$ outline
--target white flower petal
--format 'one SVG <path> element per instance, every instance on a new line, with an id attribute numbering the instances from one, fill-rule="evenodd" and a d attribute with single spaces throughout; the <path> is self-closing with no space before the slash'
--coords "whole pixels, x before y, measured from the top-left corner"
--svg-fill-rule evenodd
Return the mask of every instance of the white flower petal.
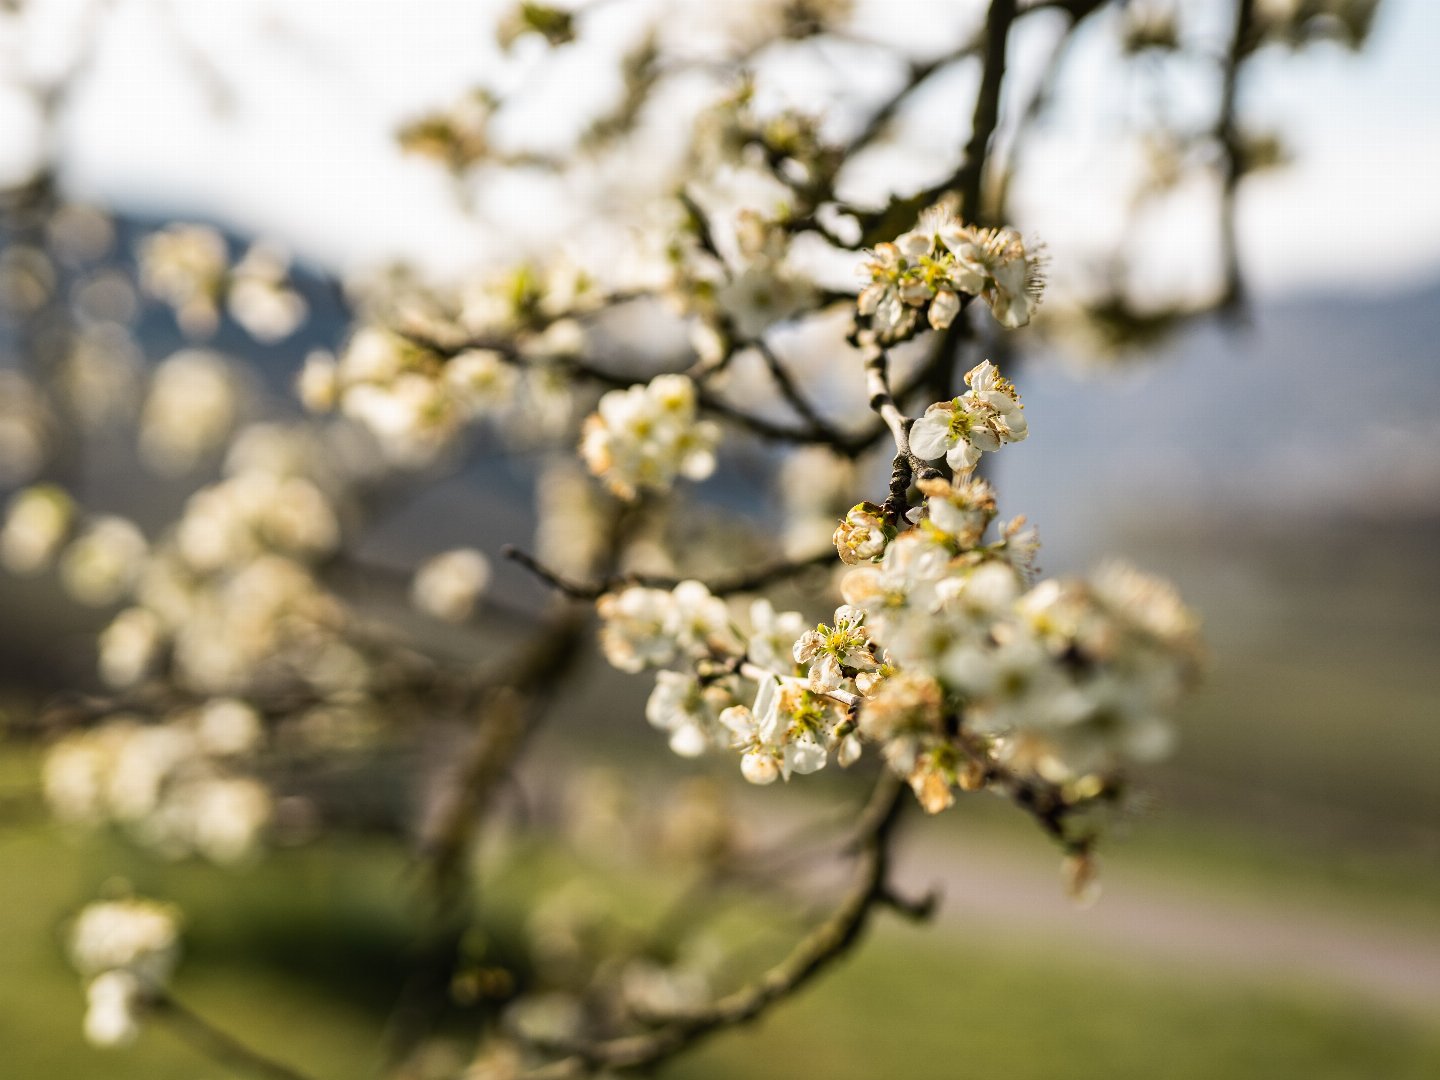
<path id="1" fill-rule="evenodd" d="M 936 410 L 933 405 L 927 412 L 912 425 L 909 434 L 911 452 L 924 460 L 935 460 L 944 457 L 955 441 L 949 426 L 950 414 L 948 410 Z"/>

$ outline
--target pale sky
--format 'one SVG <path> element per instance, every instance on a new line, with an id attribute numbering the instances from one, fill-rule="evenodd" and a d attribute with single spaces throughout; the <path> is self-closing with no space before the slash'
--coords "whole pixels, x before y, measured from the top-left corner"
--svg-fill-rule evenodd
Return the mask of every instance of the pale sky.
<path id="1" fill-rule="evenodd" d="M 402 256 L 443 271 L 494 258 L 495 232 L 480 228 L 456 207 L 449 181 L 435 167 L 396 154 L 392 137 L 398 123 L 465 90 L 483 66 L 497 62 L 487 36 L 493 4 L 435 0 L 119 0 L 60 146 L 67 177 L 76 194 L 123 207 L 214 219 L 244 231 L 276 234 L 302 255 L 346 270 Z M 1358 58 L 1326 46 L 1298 58 L 1263 57 L 1242 90 L 1245 116 L 1282 124 L 1298 157 L 1293 168 L 1249 182 L 1240 205 L 1242 251 L 1249 278 L 1261 293 L 1344 287 L 1375 293 L 1440 276 L 1440 155 L 1436 139 L 1440 107 L 1440 5 L 1433 0 L 1384 0 L 1370 51 Z M 1122 107 L 1104 48 L 1082 49 L 1072 69 L 1071 117 L 1043 150 L 1061 181 L 1027 199 L 1031 228 L 1045 238 L 1058 262 L 1113 224 L 1091 191 L 1101 192 L 1123 166 L 1096 135 L 1109 109 Z M 19 37 L 0 32 L 0 66 L 40 65 L 77 37 L 68 13 L 84 8 L 84 0 L 37 0 L 53 17 Z M 1162 249 L 1207 242 L 1205 216 L 1181 199 L 1155 229 Z M 953 26 L 984 10 L 978 0 L 923 0 L 915 6 Z M 24 104 L 0 92 L 0 131 L 25 132 L 28 122 Z M 687 19 L 706 8 L 699 0 L 654 0 Z M 1023 72 L 1030 50 L 1023 44 L 1012 66 Z"/>

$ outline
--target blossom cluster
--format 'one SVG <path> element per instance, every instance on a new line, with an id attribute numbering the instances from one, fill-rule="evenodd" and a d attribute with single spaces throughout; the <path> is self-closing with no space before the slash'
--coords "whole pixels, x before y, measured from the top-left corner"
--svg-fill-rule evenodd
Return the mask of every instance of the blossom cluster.
<path id="1" fill-rule="evenodd" d="M 762 116 L 755 106 L 755 84 L 747 79 L 698 116 L 693 128 L 690 152 L 692 171 L 696 177 L 711 177 L 720 170 L 752 170 L 752 180 L 766 176 L 802 190 L 832 172 L 839 163 L 837 148 L 822 137 L 820 117 L 789 109 Z"/>
<path id="2" fill-rule="evenodd" d="M 313 412 L 340 411 L 372 432 L 390 459 L 404 464 L 423 464 L 434 458 L 453 437 L 469 414 L 503 406 L 513 393 L 514 374 L 496 353 L 479 349 L 463 353 L 444 367 L 432 352 L 379 328 L 367 327 L 355 333 L 338 359 L 320 351 L 310 353 L 296 383 L 302 402 Z"/>
<path id="3" fill-rule="evenodd" d="M 33 574 L 56 562 L 61 583 L 79 601 L 107 607 L 128 600 L 98 636 L 98 674 L 115 691 L 174 687 L 180 703 L 162 707 L 153 718 L 120 709 L 93 726 L 70 733 L 51 747 L 44 766 L 46 797 L 60 819 L 92 825 L 117 823 L 137 840 L 167 856 L 197 854 L 218 862 L 235 862 L 254 850 L 273 814 L 273 795 L 254 772 L 267 739 L 260 715 L 244 698 L 253 694 L 301 694 L 301 700 L 356 699 L 373 676 L 372 667 L 350 636 L 345 612 L 315 574 L 340 541 L 340 512 L 329 482 L 317 472 L 315 448 L 305 433 L 275 425 L 256 425 L 242 431 L 230 447 L 223 477 L 191 495 L 178 522 L 152 545 L 131 522 L 110 516 L 83 517 L 60 489 L 39 486 L 17 494 L 0 535 L 0 552 L 10 568 Z"/>
<path id="4" fill-rule="evenodd" d="M 148 551 L 140 544 L 119 563 L 112 544 L 87 558 L 85 579 L 92 594 L 104 583 L 107 603 L 130 595 L 134 605 L 121 611 L 100 637 L 100 669 L 109 684 L 120 689 L 139 683 L 165 663 L 170 678 L 189 690 L 204 694 L 242 693 L 254 686 L 351 684 L 363 679 L 364 664 L 339 637 L 343 619 L 337 602 L 315 578 L 314 567 L 336 548 L 341 534 L 338 506 L 322 478 L 312 475 L 312 448 L 306 434 L 273 425 L 256 425 L 241 432 L 227 456 L 225 476 L 191 495 L 178 522 Z M 73 544 L 62 562 L 62 573 L 75 558 Z"/>
<path id="5" fill-rule="evenodd" d="M 203 344 L 228 319 L 261 343 L 292 335 L 307 316 L 306 295 L 281 250 L 179 223 L 142 241 L 137 266 L 96 265 L 116 241 L 108 222 L 60 212 L 51 163 L 1 201 L 0 301 L 26 373 L 0 371 L 0 486 L 75 474 L 68 455 L 124 417 L 138 419 L 140 460 L 169 479 L 201 475 L 168 528 L 87 512 L 51 483 L 18 492 L 0 528 L 0 563 L 20 574 L 54 573 L 71 598 L 102 609 L 96 667 L 109 697 L 77 695 L 46 717 L 45 797 L 63 822 L 118 830 L 162 856 L 241 864 L 264 845 L 357 820 L 410 837 L 445 909 L 504 853 L 485 819 L 509 808 L 494 798 L 576 658 L 578 623 L 487 597 L 493 567 L 476 547 L 439 551 L 403 580 L 364 559 L 394 545 L 395 512 L 474 441 L 527 450 L 504 486 L 533 471 L 535 498 L 506 506 L 505 521 L 535 520 L 534 553 L 516 559 L 572 598 L 597 598 L 600 646 L 615 668 L 652 677 L 644 714 L 679 756 L 722 753 L 750 785 L 769 785 L 867 759 L 884 778 L 858 829 L 859 888 L 801 948 L 815 963 L 782 963 L 739 992 L 711 934 L 663 932 L 649 945 L 598 920 L 593 888 L 527 905 L 523 978 L 472 932 L 455 939 L 450 990 L 497 1020 L 470 1073 L 660 1070 L 682 1046 L 780 1000 L 851 943 L 873 904 L 903 903 L 886 878 L 890 797 L 905 784 L 931 813 L 983 786 L 1034 813 L 1065 846 L 1080 886 L 1094 869 L 1069 813 L 1118 792 L 1121 768 L 1165 752 L 1169 713 L 1200 663 L 1196 621 L 1168 586 L 1114 564 L 1083 580 L 1036 580 L 1037 537 L 1022 517 L 1002 522 L 981 462 L 1030 433 L 1018 390 L 987 360 L 950 393 L 973 303 L 986 306 L 993 329 L 1029 325 L 1042 295 L 1044 255 L 1014 228 L 975 216 L 1004 205 L 1024 127 L 1050 100 L 1006 120 L 1004 162 L 990 153 L 1005 52 L 936 33 L 916 53 L 852 0 L 735 0 L 668 17 L 667 6 L 513 2 L 495 30 L 499 51 L 453 103 L 402 125 L 400 148 L 440 163 L 491 257 L 533 253 L 447 284 L 403 265 L 345 281 L 348 330 L 307 356 L 294 388 L 317 423 L 250 425 L 267 402 L 261 381 Z M 147 1008 L 159 1014 L 179 947 L 175 916 L 160 905 L 123 900 L 89 908 L 74 928 L 74 963 L 89 983 L 86 1034 L 106 1046 L 131 1040 Z M 613 850 L 687 851 L 730 878 L 745 854 L 739 825 L 709 782 L 682 808 L 646 799 L 644 831 L 589 807 L 571 813 Z M 965 158 L 906 232 L 925 195 L 886 165 L 914 159 L 909 121 L 929 89 L 976 65 L 984 69 Z M 1214 131 L 1153 132 L 1156 192 L 1226 157 L 1222 217 L 1259 144 L 1223 116 Z M 1368 0 L 1280 0 L 1240 13 L 1226 87 L 1255 44 Z M 1078 305 L 1088 326 L 1124 326 L 1127 341 L 1187 310 L 1172 303 L 1140 316 L 1118 280 Z M 1153 54 L 1185 45 L 1166 4 L 1134 3 L 1124 11 L 1130 47 Z M 191 344 L 146 370 L 141 298 L 166 306 Z M 716 470 L 722 421 L 737 439 L 738 482 L 687 491 Z M 409 796 L 338 805 L 396 770 L 420 770 Z M 446 1069 L 451 1050 L 420 1032 L 399 1068 Z M 535 104 L 558 90 L 581 107 L 574 123 L 534 127 Z M 375 750 L 382 717 L 394 717 L 399 753 L 333 768 L 343 753 Z M 363 616 L 405 595 L 420 613 L 466 631 Z M 993 5 L 985 30 L 1004 37 L 1034 5 Z M 540 212 L 498 219 L 523 187 Z M 535 824 L 576 792 L 551 783 Z M 723 562 L 734 574 L 725 585 L 691 578 Z M 783 581 L 803 603 L 760 598 Z M 219 1032 L 212 1042 L 243 1059 L 246 1047 Z M 39 89 L 45 128 L 63 113 Z"/>
<path id="6" fill-rule="evenodd" d="M 89 729 L 68 734 L 48 750 L 43 775 L 46 800 L 59 820 L 91 827 L 113 822 L 148 848 L 171 858 L 195 854 L 224 865 L 240 861 L 254 851 L 273 813 L 273 800 L 267 787 L 244 770 L 263 746 L 266 734 L 260 717 L 253 707 L 238 699 L 217 698 L 153 724 L 135 715 L 118 714 Z"/>
<path id="7" fill-rule="evenodd" d="M 1129 568 L 1105 567 L 1090 582 L 1046 580 L 1027 588 L 1035 541 L 1013 521 L 988 545 L 982 537 L 994 513 L 992 496 L 983 481 L 926 481 L 927 498 L 918 527 L 898 536 L 875 565 L 857 567 L 842 580 L 842 595 L 860 613 L 889 674 L 867 690 L 859 711 L 859 731 L 866 741 L 878 743 L 887 762 L 910 781 L 928 810 L 942 809 L 973 767 L 991 757 L 1018 772 L 1061 785 L 1108 774 L 1128 761 L 1151 761 L 1165 752 L 1171 736 L 1166 717 L 1195 672 L 1198 656 L 1196 622 L 1170 588 Z"/>
<path id="8" fill-rule="evenodd" d="M 983 453 L 996 451 L 1004 444 L 1022 441 L 1028 436 L 1028 425 L 1019 396 L 1012 383 L 1002 377 L 988 359 L 966 374 L 967 391 L 951 401 L 932 404 L 910 428 L 910 450 L 921 459 L 933 461 L 943 458 L 956 473 L 969 472 L 978 464 Z"/>
<path id="9" fill-rule="evenodd" d="M 603 596 L 596 605 L 602 620 L 601 643 L 608 661 L 623 671 L 637 672 L 647 667 L 660 668 L 646 708 L 647 721 L 668 735 L 671 749 L 689 758 L 713 748 L 728 747 L 741 751 L 742 772 L 751 782 L 765 784 L 781 777 L 814 772 L 826 764 L 829 753 L 847 737 L 842 708 L 797 674 L 795 658 L 806 635 L 804 617 L 798 612 L 777 612 L 768 600 L 756 599 L 749 607 L 746 627 L 733 617 L 725 599 L 713 595 L 705 585 L 692 579 L 669 590 L 634 586 Z M 756 682 L 753 707 L 741 703 L 743 682 Z M 818 645 L 816 655 L 847 655 L 840 645 Z M 852 630 L 841 618 L 835 631 L 842 636 Z M 841 758 L 847 764 L 856 755 L 847 748 Z"/>
<path id="10" fill-rule="evenodd" d="M 124 597 L 134 585 L 150 549 L 146 538 L 134 523 L 112 514 L 84 515 L 65 491 L 55 485 L 41 484 L 17 491 L 9 501 L 0 535 L 0 560 L 8 571 L 25 577 L 42 573 L 53 565 L 58 568 L 60 582 L 72 598 L 83 604 L 99 607 L 109 606 Z"/>
<path id="11" fill-rule="evenodd" d="M 666 589 L 629 587 L 600 598 L 601 641 L 609 661 L 625 671 L 659 668 L 646 718 L 669 735 L 672 750 L 688 757 L 724 745 L 740 752 L 743 776 L 760 785 L 821 769 L 832 755 L 847 766 L 872 745 L 932 812 L 950 805 L 955 787 L 982 783 L 995 766 L 1059 785 L 1097 783 L 1128 761 L 1150 761 L 1165 751 L 1171 736 L 1165 719 L 1199 662 L 1197 624 L 1170 588 L 1127 567 L 1105 567 L 1090 582 L 1049 580 L 1032 585 L 1037 541 L 1021 517 L 995 528 L 996 498 L 988 482 L 970 475 L 982 452 L 1024 438 L 1027 429 L 1014 387 L 987 361 L 969 373 L 967 394 L 932 407 L 910 430 L 919 457 L 946 461 L 953 473 L 919 480 L 923 501 L 895 525 L 875 503 L 856 504 L 835 532 L 836 552 L 851 568 L 840 583 L 844 603 L 829 621 L 807 629 L 799 612 L 776 613 L 766 600 L 755 601 L 746 631 L 725 602 L 695 580 Z"/>
<path id="12" fill-rule="evenodd" d="M 584 421 L 580 451 L 592 473 L 602 478 L 614 493 L 625 499 L 634 499 L 641 490 L 666 491 L 679 476 L 698 481 L 713 473 L 720 432 L 715 422 L 699 418 L 695 385 L 686 375 L 658 376 L 648 384 L 607 392 L 600 400 L 597 411 Z"/>
<path id="13" fill-rule="evenodd" d="M 183 331 L 192 337 L 205 338 L 216 332 L 222 307 L 258 341 L 271 342 L 288 337 L 300 326 L 309 311 L 305 299 L 288 283 L 289 259 L 271 245 L 255 244 L 232 268 L 224 235 L 209 226 L 177 223 L 146 237 L 139 250 L 141 283 L 146 292 L 171 306 Z"/>
<path id="14" fill-rule="evenodd" d="M 947 329 L 959 314 L 968 298 L 981 297 L 1001 325 L 1014 329 L 1029 323 L 1044 285 L 1043 262 L 1014 229 L 968 226 L 944 207 L 934 207 L 922 214 L 916 228 L 875 248 L 864 268 L 870 280 L 858 297 L 857 310 L 881 345 L 905 340 L 916 331 L 921 313 L 933 329 Z"/>
<path id="15" fill-rule="evenodd" d="M 173 907 L 148 900 L 130 898 L 92 903 L 79 914 L 72 927 L 69 942 L 70 961 L 87 982 L 87 1010 L 83 1025 L 86 1038 L 96 1046 L 126 1045 L 137 1038 L 142 1010 L 153 996 L 164 989 L 179 958 L 179 918 Z"/>
<path id="16" fill-rule="evenodd" d="M 315 414 L 335 410 L 371 432 L 390 463 L 411 468 L 434 461 L 469 423 L 486 419 L 528 438 L 563 425 L 571 410 L 569 395 L 552 364 L 557 358 L 572 356 L 584 346 L 583 330 L 571 319 L 550 323 L 544 332 L 525 336 L 523 345 L 511 354 L 484 347 L 468 347 L 449 355 L 377 325 L 358 329 L 337 357 L 321 351 L 311 353 L 297 379 L 297 390 L 304 405 Z"/>
<path id="17" fill-rule="evenodd" d="M 819 293 L 813 282 L 790 262 L 791 235 L 782 219 L 768 219 L 753 210 L 743 209 L 735 215 L 731 259 L 723 261 L 700 249 L 699 243 L 677 244 L 671 254 L 676 266 L 670 296 L 679 309 L 700 314 L 703 326 L 726 346 L 734 346 L 733 338 L 743 342 L 756 340 L 772 326 L 812 308 Z M 706 360 L 723 353 L 721 349 L 706 350 L 703 340 L 698 350 Z"/>

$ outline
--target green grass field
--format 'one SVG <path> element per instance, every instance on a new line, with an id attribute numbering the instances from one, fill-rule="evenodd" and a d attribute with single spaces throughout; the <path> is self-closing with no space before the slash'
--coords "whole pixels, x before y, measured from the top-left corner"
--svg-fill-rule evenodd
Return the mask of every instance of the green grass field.
<path id="1" fill-rule="evenodd" d="M 951 923 L 942 928 L 911 927 L 883 917 L 878 933 L 815 989 L 745 1031 L 723 1035 L 663 1075 L 698 1078 L 886 1077 L 1117 1080 L 1260 1078 L 1267 1080 L 1426 1080 L 1440 1074 L 1440 1017 L 1384 1010 L 1334 986 L 1308 985 L 1284 973 L 1240 979 L 1107 955 L 1102 948 L 1059 947 L 1043 936 L 968 934 Z M 157 1025 L 131 1048 L 101 1053 L 80 1041 L 81 988 L 62 960 L 59 931 L 65 917 L 117 877 L 141 892 L 177 901 L 187 913 L 186 954 L 175 988 L 179 997 L 229 1031 L 321 1080 L 374 1076 L 384 1021 L 405 956 L 405 867 L 398 849 L 383 841 L 349 841 L 314 850 L 280 851 L 246 871 L 221 871 L 200 864 L 158 864 L 114 839 L 68 837 L 49 824 L 21 822 L 0 827 L 0 1076 L 18 1078 L 182 1080 L 226 1075 Z M 1300 854 L 1287 863 L 1241 854 L 1202 829 L 1190 863 L 1175 837 L 1141 837 L 1123 858 L 1143 864 L 1152 850 L 1167 852 L 1151 869 L 1176 881 L 1221 878 L 1226 887 L 1254 891 L 1314 890 L 1314 867 Z M 1350 883 L 1331 898 L 1361 920 L 1372 916 L 1405 892 L 1422 911 L 1435 881 L 1381 875 L 1371 888 Z M 544 856 L 491 892 L 504 921 L 524 913 L 528 884 L 565 870 Z M 643 917 L 646 884 L 602 880 Z M 1002 845 L 1014 840 L 1009 827 L 981 817 L 973 823 Z M 24 775 L 10 768 L 11 792 Z"/>

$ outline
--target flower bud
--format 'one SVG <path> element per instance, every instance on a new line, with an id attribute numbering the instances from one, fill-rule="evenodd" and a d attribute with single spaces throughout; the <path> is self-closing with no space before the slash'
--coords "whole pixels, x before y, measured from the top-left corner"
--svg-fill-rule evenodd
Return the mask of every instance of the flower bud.
<path id="1" fill-rule="evenodd" d="M 883 554 L 891 532 L 881 516 L 881 507 L 869 502 L 864 502 L 852 507 L 834 534 L 833 540 L 842 561 L 850 565 L 873 560 Z"/>
<path id="2" fill-rule="evenodd" d="M 741 762 L 742 775 L 750 783 L 762 786 L 772 784 L 779 777 L 780 771 L 778 763 L 773 755 L 762 751 L 754 751 L 743 755 Z"/>

